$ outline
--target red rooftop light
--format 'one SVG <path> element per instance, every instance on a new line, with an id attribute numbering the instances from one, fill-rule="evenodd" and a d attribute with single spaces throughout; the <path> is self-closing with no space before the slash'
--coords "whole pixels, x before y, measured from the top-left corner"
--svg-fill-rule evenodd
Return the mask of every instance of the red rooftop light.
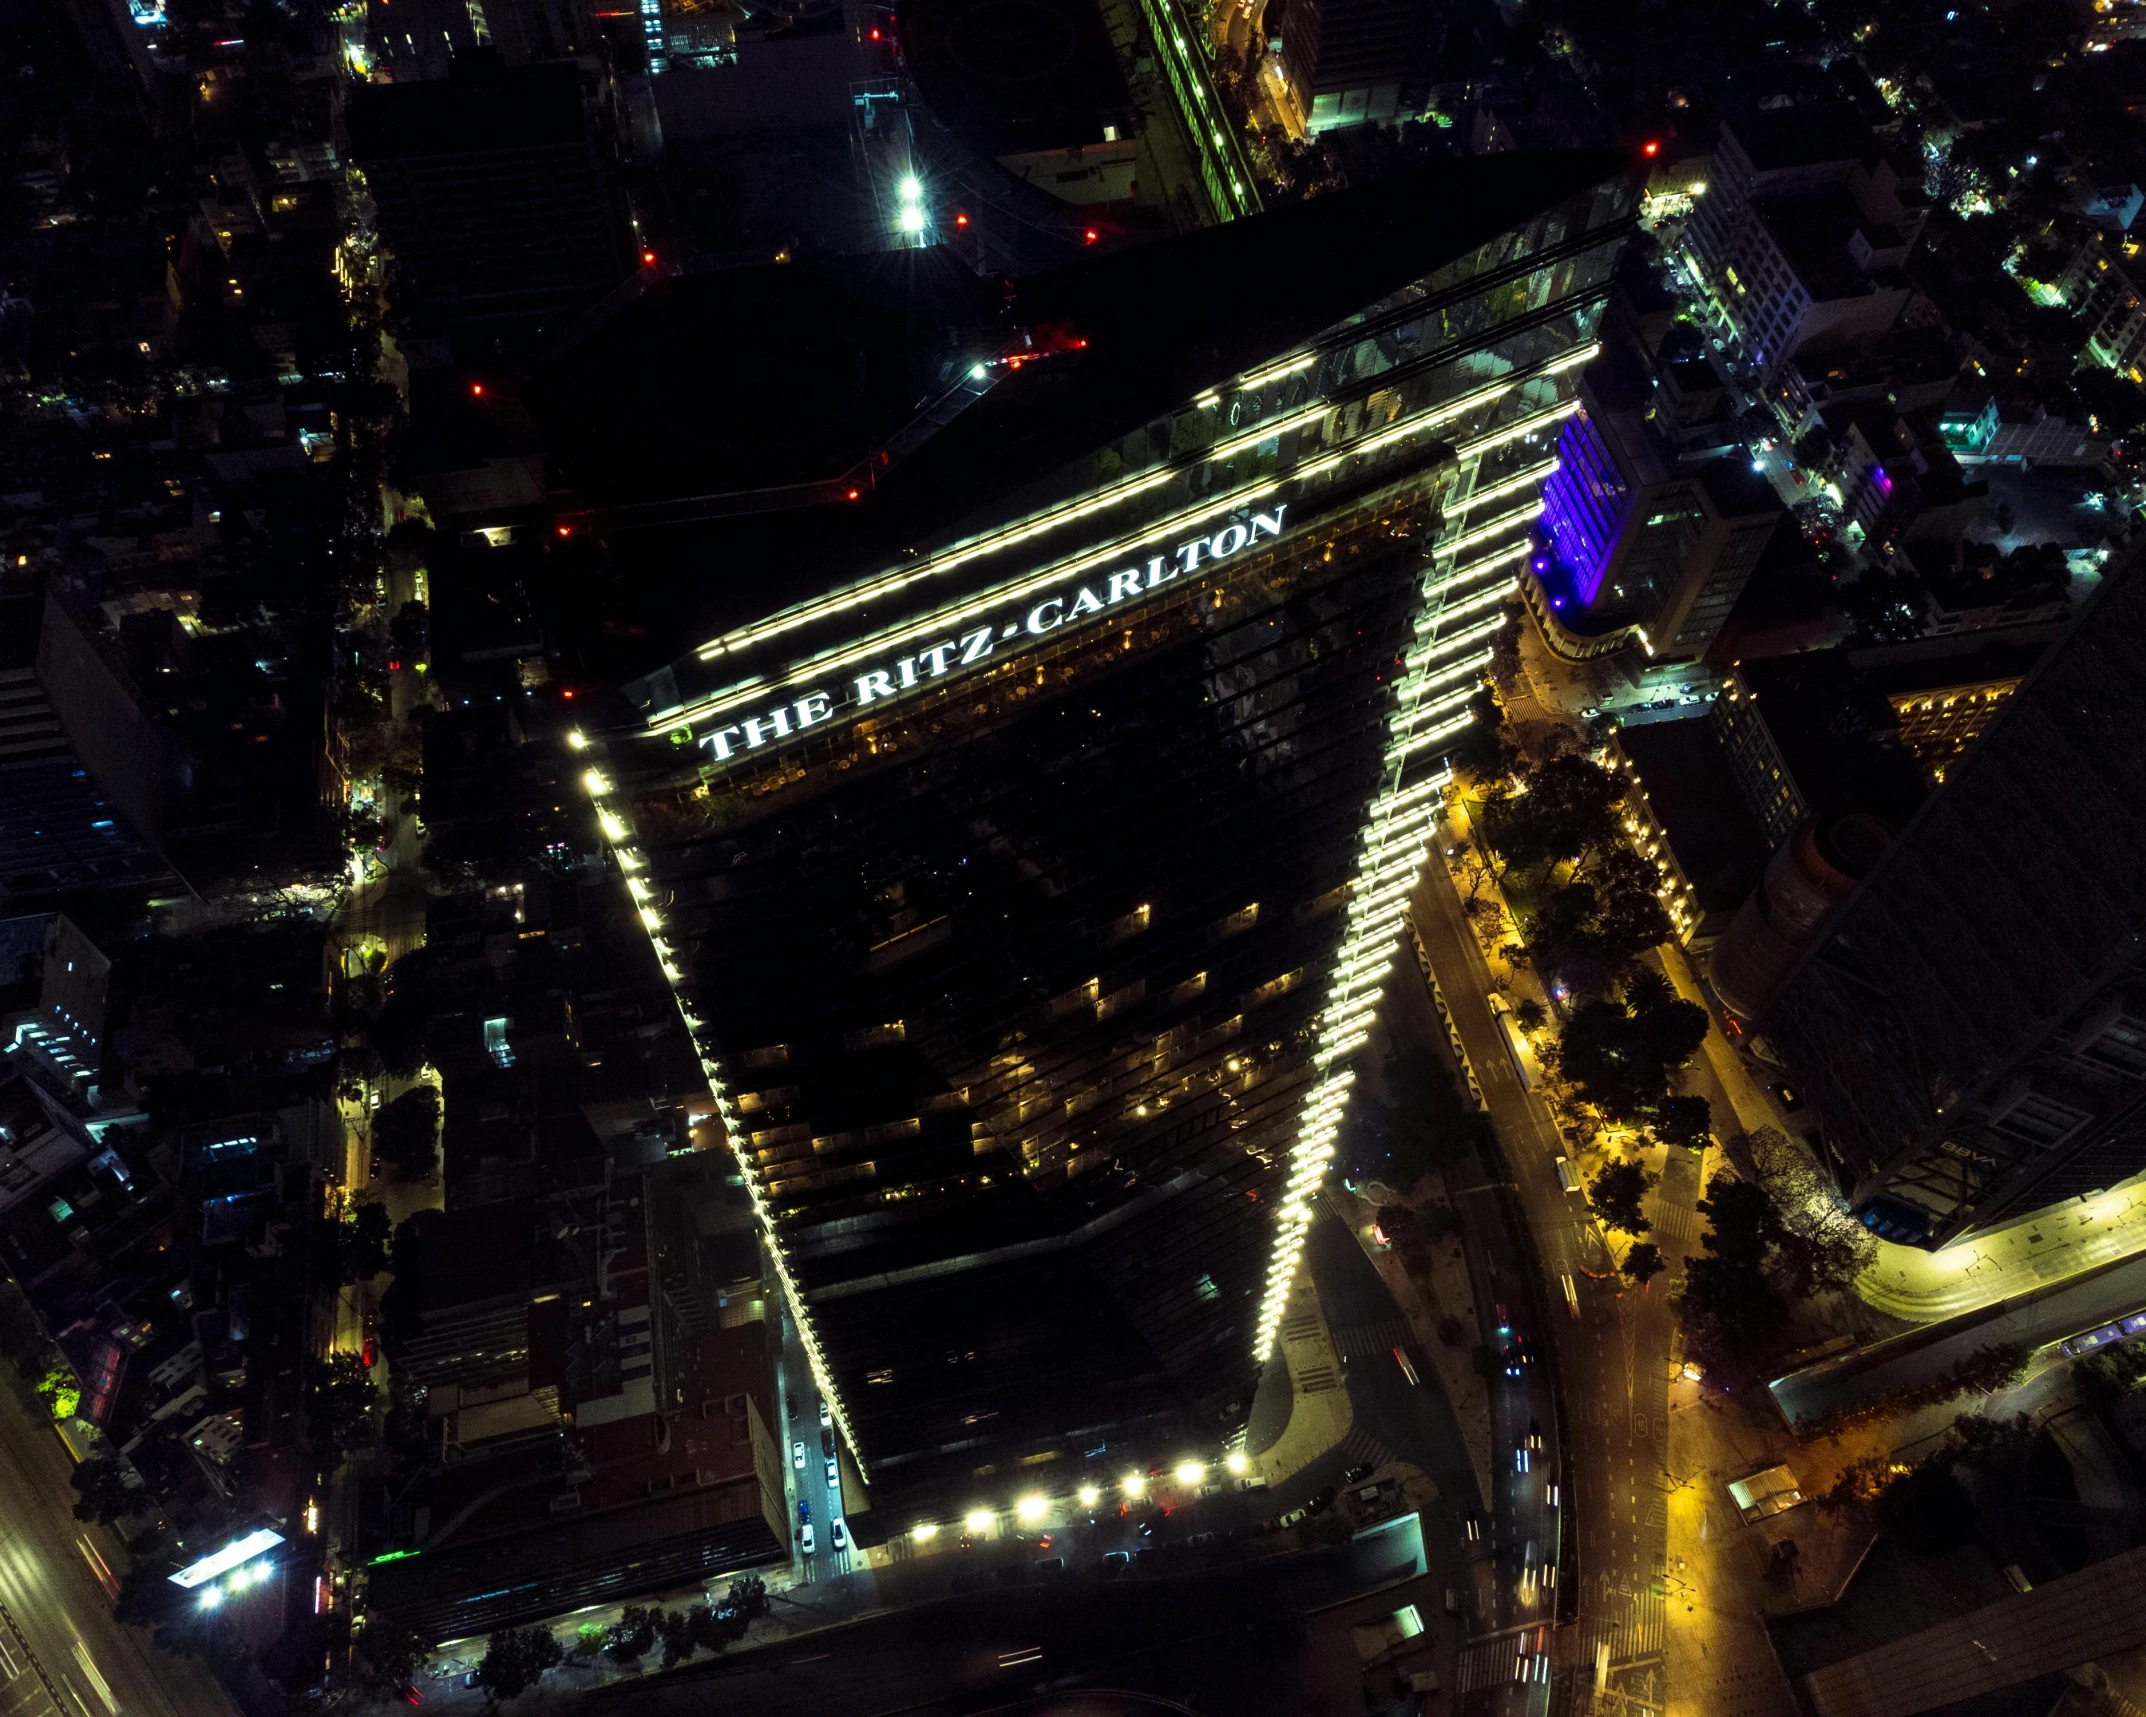
<path id="1" fill-rule="evenodd" d="M 481 397 L 485 391 L 482 383 L 471 383 L 471 392 L 473 397 Z"/>
<path id="2" fill-rule="evenodd" d="M 563 523 L 557 526 L 557 534 L 562 538 L 568 538 L 571 534 L 571 526 Z"/>
<path id="3" fill-rule="evenodd" d="M 644 266 L 654 266 L 657 260 L 655 251 L 644 249 L 641 255 L 641 260 Z"/>
<path id="4" fill-rule="evenodd" d="M 1660 145 L 1658 141 L 1650 140 L 1643 144 L 1642 152 L 1645 156 L 1652 157 L 1659 153 Z"/>
<path id="5" fill-rule="evenodd" d="M 1098 241 L 1099 235 L 1097 229 L 1089 228 L 1084 231 L 1084 243 L 1092 245 Z"/>

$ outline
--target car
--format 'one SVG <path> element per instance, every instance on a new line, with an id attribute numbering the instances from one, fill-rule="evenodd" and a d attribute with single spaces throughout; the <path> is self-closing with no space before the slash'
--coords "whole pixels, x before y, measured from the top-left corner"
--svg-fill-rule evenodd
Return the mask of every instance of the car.
<path id="1" fill-rule="evenodd" d="M 1054 1577 L 1063 1576 L 1067 1570 L 1064 1556 L 1053 1556 L 1040 1559 L 1034 1564 L 1035 1573 L 1044 1577 Z"/>
<path id="2" fill-rule="evenodd" d="M 803 1471 L 806 1465 L 806 1452 L 805 1445 L 801 1440 L 793 1441 L 793 1465 L 796 1471 Z"/>
<path id="3" fill-rule="evenodd" d="M 1212 1545 L 1216 1540 L 1216 1534 L 1211 1531 L 1203 1531 L 1189 1536 L 1183 1541 L 1187 1548 L 1198 1548 Z"/>
<path id="4" fill-rule="evenodd" d="M 830 1524 L 830 1545 L 834 1552 L 847 1552 L 850 1546 L 844 1520 L 837 1516 Z"/>
<path id="5" fill-rule="evenodd" d="M 1526 1445 L 1516 1446 L 1514 1453 L 1514 1469 L 1517 1474 L 1525 1474 L 1531 1471 L 1531 1453 Z"/>
<path id="6" fill-rule="evenodd" d="M 836 1459 L 829 1457 L 825 1464 L 826 1479 L 830 1489 L 839 1490 L 840 1482 L 838 1463 Z"/>
<path id="7" fill-rule="evenodd" d="M 801 1553 L 808 1556 L 814 1554 L 816 1549 L 815 1528 L 809 1521 L 803 1526 L 800 1543 Z"/>
<path id="8" fill-rule="evenodd" d="M 1540 1451 L 1544 1445 L 1539 1419 L 1530 1419 L 1526 1439 L 1526 1445 L 1530 1450 Z"/>
<path id="9" fill-rule="evenodd" d="M 832 1427 L 832 1422 L 830 1410 L 824 1397 L 818 1403 L 819 1422 L 823 1430 Z"/>
<path id="10" fill-rule="evenodd" d="M 1344 1475 L 1344 1484 L 1355 1484 L 1370 1476 L 1375 1471 L 1375 1463 L 1365 1462 L 1350 1468 Z"/>
<path id="11" fill-rule="evenodd" d="M 1315 1514 L 1321 1513 L 1332 1506 L 1337 1496 L 1337 1488 L 1330 1485 L 1325 1487 L 1315 1496 L 1308 1501 L 1305 1506 L 1308 1513 Z"/>
<path id="12" fill-rule="evenodd" d="M 1276 1524 L 1278 1529 L 1285 1530 L 1298 1525 L 1306 1518 L 1307 1511 L 1301 1507 L 1286 1512 L 1278 1518 Z"/>
<path id="13" fill-rule="evenodd" d="M 823 1428 L 821 1432 L 821 1449 L 824 1456 L 833 1456 L 835 1452 L 834 1437 L 831 1429 Z"/>
<path id="14" fill-rule="evenodd" d="M 798 1519 L 800 1524 L 808 1524 L 812 1519 L 809 1500 L 801 1499 L 797 1502 Z"/>
<path id="15" fill-rule="evenodd" d="M 1482 1523 L 1480 1517 L 1471 1511 L 1464 1518 L 1464 1530 L 1466 1540 L 1471 1543 L 1480 1542 L 1482 1535 Z"/>
<path id="16" fill-rule="evenodd" d="M 1101 1571 L 1106 1575 L 1122 1572 L 1131 1565 L 1131 1557 L 1128 1552 L 1120 1550 L 1104 1552 L 1100 1563 Z"/>
<path id="17" fill-rule="evenodd" d="M 480 1670 L 473 1669 L 466 1672 L 462 1681 L 462 1686 L 466 1689 L 474 1688 L 480 1685 Z"/>

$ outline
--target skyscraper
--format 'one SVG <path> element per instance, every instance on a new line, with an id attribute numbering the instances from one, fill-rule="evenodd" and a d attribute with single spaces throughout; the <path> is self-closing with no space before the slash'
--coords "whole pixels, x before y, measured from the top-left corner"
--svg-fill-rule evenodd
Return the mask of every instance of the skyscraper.
<path id="1" fill-rule="evenodd" d="M 1590 367 L 1579 386 L 1583 407 L 1563 428 L 1558 469 L 1545 487 L 1544 554 L 1536 558 L 1524 588 L 1548 641 L 1559 654 L 1582 659 L 1637 645 L 1667 663 L 1703 657 L 1750 578 L 1785 512 L 1769 483 L 1741 458 L 1720 457 L 1692 466 L 1680 464 L 1645 411 L 1649 400 L 1641 380 L 1606 359 Z"/>
<path id="2" fill-rule="evenodd" d="M 1820 1121 L 1824 1145 L 1867 1226 L 1887 1237 L 1934 1246 L 2123 1180 L 2146 1168 L 2146 745 L 2146 582 L 2136 550 L 2113 569 L 2071 633 L 2034 669 L 1837 915 L 1759 1026 Z"/>
<path id="3" fill-rule="evenodd" d="M 869 401 L 885 374 L 869 331 L 891 302 L 911 327 L 945 330 L 936 386 L 870 436 L 811 441 L 766 418 L 720 494 L 598 517 L 658 520 L 671 573 L 641 609 L 727 615 L 703 645 L 628 688 L 633 719 L 581 738 L 602 827 L 677 988 L 823 1390 L 866 1477 L 928 1509 L 1219 1449 L 1242 1423 L 1281 1311 L 1439 800 L 1445 743 L 1466 721 L 1634 203 L 1619 157 L 1470 160 L 1017 282 L 1005 312 L 933 281 L 928 254 L 770 271 L 819 353 L 844 329 L 843 401 Z M 672 326 L 730 326 L 762 285 L 731 276 L 660 287 L 641 313 Z M 642 502 L 636 463 L 590 421 L 585 469 Z M 649 324 L 584 373 L 617 377 L 625 352 L 678 354 Z"/>

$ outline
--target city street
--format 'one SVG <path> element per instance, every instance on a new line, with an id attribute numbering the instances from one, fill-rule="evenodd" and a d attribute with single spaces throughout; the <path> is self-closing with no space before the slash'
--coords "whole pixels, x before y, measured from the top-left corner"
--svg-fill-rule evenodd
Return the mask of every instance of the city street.
<path id="1" fill-rule="evenodd" d="M 41 1406 L 10 1375 L 0 1382 L 0 1609 L 0 1717 L 217 1717 L 236 1710 L 223 1688 L 199 1662 L 155 1651 L 146 1632 L 116 1623 L 105 1584 L 129 1565 L 115 1532 L 74 1519 L 69 1455 Z"/>
<path id="2" fill-rule="evenodd" d="M 1664 1486 L 1670 1316 L 1664 1296 L 1634 1291 L 1614 1277 L 1603 1240 L 1579 1197 L 1562 1190 L 1554 1161 L 1565 1148 L 1542 1101 L 1523 1088 L 1490 1007 L 1491 975 L 1443 865 L 1432 865 L 1416 894 L 1413 917 L 1512 1171 L 1512 1185 L 1541 1261 L 1542 1280 L 1527 1281 L 1525 1264 L 1493 1265 L 1485 1299 L 1504 1302 L 1516 1318 L 1540 1316 L 1551 1326 L 1528 1332 L 1542 1347 L 1554 1343 L 1566 1410 L 1562 1427 L 1538 1407 L 1554 1461 L 1556 1434 L 1563 1434 L 1566 1518 L 1577 1535 L 1577 1625 L 1552 1641 L 1560 1673 L 1592 1676 L 1599 1649 L 1605 1646 L 1612 1683 L 1658 1703 L 1664 1619 L 1660 1580 L 1667 1562 Z M 1672 1260 L 1691 1244 L 1700 1177 L 1684 1152 L 1657 1192 L 1656 1239 Z M 1485 1186 L 1455 1196 L 1479 1230 L 1501 1223 L 1499 1188 Z M 1506 1611 L 1505 1626 L 1549 1619 L 1550 1605 L 1524 1609 L 1515 1601 Z M 1508 1449 L 1525 1426 L 1510 1409 L 1497 1441 Z M 1500 1544 L 1501 1567 L 1508 1566 L 1512 1545 Z M 1509 1664 L 1512 1649 L 1485 1653 Z"/>

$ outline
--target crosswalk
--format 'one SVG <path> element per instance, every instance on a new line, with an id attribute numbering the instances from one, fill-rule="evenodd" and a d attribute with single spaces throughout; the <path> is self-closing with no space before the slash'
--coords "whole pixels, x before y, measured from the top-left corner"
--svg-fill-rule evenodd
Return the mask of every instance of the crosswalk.
<path id="1" fill-rule="evenodd" d="M 1342 1385 L 1339 1375 L 1334 1367 L 1326 1365 L 1314 1365 L 1295 1372 L 1295 1380 L 1299 1393 L 1306 1395 L 1315 1395 L 1334 1391 Z"/>
<path id="2" fill-rule="evenodd" d="M 1395 1347 L 1407 1345 L 1413 1339 L 1404 1319 L 1396 1318 L 1334 1330 L 1333 1339 L 1337 1353 L 1344 1359 L 1356 1359 L 1389 1352 Z"/>
<path id="3" fill-rule="evenodd" d="M 1609 1669 L 1620 1670 L 1661 1660 L 1666 1644 L 1666 1600 L 1661 1592 L 1620 1590 L 1606 1594 L 1604 1603 L 1590 1606 L 1578 1622 L 1563 1627 L 1533 1626 L 1465 1643 L 1456 1666 L 1456 1693 L 1462 1695 L 1521 1682 L 1546 1681 L 1574 1671 L 1591 1676 L 1604 1644 Z"/>
<path id="4" fill-rule="evenodd" d="M 1353 1428 L 1340 1446 L 1348 1458 L 1351 1466 L 1368 1465 L 1379 1469 L 1396 1460 L 1394 1452 L 1380 1440 L 1358 1425 Z"/>

